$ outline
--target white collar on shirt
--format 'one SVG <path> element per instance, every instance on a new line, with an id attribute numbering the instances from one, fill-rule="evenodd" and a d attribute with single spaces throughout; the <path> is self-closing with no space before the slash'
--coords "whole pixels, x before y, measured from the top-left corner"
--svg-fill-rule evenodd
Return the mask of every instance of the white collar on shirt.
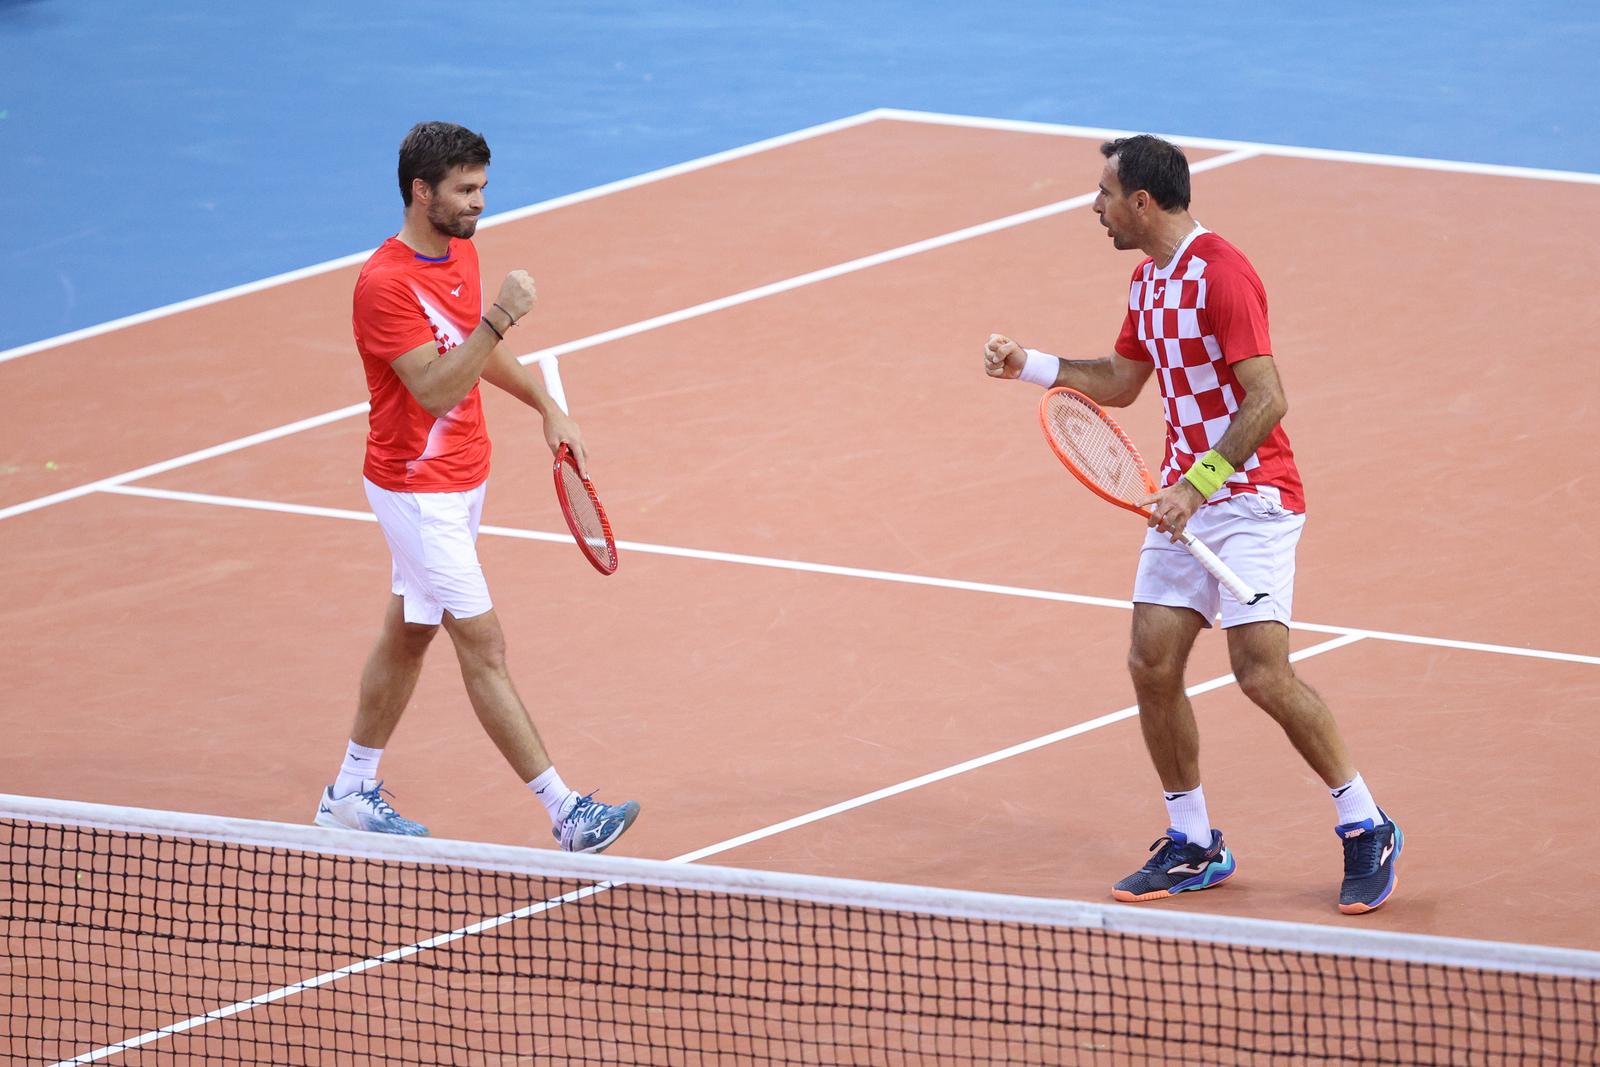
<path id="1" fill-rule="evenodd" d="M 1182 258 L 1189 245 L 1199 236 L 1209 232 L 1203 225 L 1196 221 L 1193 228 L 1182 241 L 1165 267 L 1153 269 L 1152 278 L 1169 278 L 1174 268 Z"/>

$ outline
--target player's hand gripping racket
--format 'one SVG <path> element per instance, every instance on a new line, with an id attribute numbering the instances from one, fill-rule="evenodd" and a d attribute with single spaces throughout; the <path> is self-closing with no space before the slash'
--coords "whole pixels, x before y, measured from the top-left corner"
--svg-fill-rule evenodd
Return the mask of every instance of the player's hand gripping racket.
<path id="1" fill-rule="evenodd" d="M 555 488 L 564 518 L 582 553 L 601 574 L 609 575 L 617 571 L 618 559 L 614 538 L 604 510 L 590 481 L 579 473 L 576 461 L 567 445 L 562 443 L 553 462 Z"/>
<path id="2" fill-rule="evenodd" d="M 1151 512 L 1133 503 L 1135 499 L 1159 491 L 1138 451 L 1119 425 L 1094 400 L 1070 388 L 1058 387 L 1046 391 L 1039 405 L 1040 425 L 1053 451 L 1070 472 L 1095 494 L 1113 504 L 1148 518 Z M 1268 597 L 1268 593 L 1252 590 L 1205 545 L 1186 531 L 1179 535 L 1179 541 L 1240 604 L 1254 604 Z"/>

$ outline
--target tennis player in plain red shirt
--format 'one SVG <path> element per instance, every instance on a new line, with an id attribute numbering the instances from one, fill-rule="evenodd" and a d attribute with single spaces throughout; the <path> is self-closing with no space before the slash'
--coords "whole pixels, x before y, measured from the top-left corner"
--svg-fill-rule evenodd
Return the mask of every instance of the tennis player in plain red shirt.
<path id="1" fill-rule="evenodd" d="M 566 443 L 584 471 L 587 457 L 578 427 L 501 342 L 536 303 L 535 283 L 524 270 L 511 271 L 485 308 L 473 235 L 483 209 L 490 152 L 482 136 L 453 123 L 429 122 L 414 126 L 400 147 L 398 177 L 405 209 L 404 226 L 369 257 L 355 285 L 352 327 L 372 398 L 364 471 L 365 490 L 392 554 L 391 597 L 378 638 L 363 671 L 355 726 L 338 777 L 321 793 L 316 825 L 420 836 L 428 830 L 394 811 L 378 776 L 379 761 L 415 687 L 426 650 L 441 625 L 451 635 L 472 709 L 500 752 L 543 805 L 561 849 L 578 852 L 602 852 L 631 825 L 640 808 L 634 800 L 611 806 L 567 787 L 553 766 L 507 670 L 504 638 L 475 548 L 492 453 L 478 386 L 481 377 L 539 412 L 551 451 Z"/>

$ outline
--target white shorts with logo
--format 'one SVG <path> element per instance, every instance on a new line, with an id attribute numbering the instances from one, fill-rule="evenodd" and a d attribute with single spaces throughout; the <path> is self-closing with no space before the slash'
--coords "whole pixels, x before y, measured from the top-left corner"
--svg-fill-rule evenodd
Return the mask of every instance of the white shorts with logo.
<path id="1" fill-rule="evenodd" d="M 439 625 L 445 611 L 460 620 L 483 614 L 493 608 L 475 546 L 487 482 L 467 491 L 410 493 L 387 490 L 363 478 L 369 502 L 392 553 L 392 591 L 404 599 L 404 620 L 409 623 Z"/>
<path id="2" fill-rule="evenodd" d="M 1132 601 L 1195 610 L 1209 627 L 1220 613 L 1223 628 L 1252 622 L 1274 620 L 1288 624 L 1291 616 L 1296 547 L 1306 519 L 1259 494 L 1248 492 L 1202 507 L 1192 517 L 1186 529 L 1225 562 L 1247 585 L 1271 595 L 1252 607 L 1237 603 L 1186 549 L 1155 529 L 1148 532 L 1141 551 Z"/>

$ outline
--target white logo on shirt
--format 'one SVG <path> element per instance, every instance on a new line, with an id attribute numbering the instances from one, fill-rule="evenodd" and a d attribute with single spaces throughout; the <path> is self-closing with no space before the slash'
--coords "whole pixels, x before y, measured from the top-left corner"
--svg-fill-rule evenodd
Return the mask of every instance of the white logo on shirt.
<path id="1" fill-rule="evenodd" d="M 460 297 L 463 285 L 459 285 L 450 292 L 453 297 Z"/>

